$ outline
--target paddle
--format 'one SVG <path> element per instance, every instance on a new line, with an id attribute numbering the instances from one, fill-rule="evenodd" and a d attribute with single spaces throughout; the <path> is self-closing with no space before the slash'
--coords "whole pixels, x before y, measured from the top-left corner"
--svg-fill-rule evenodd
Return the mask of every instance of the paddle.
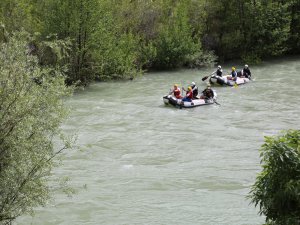
<path id="1" fill-rule="evenodd" d="M 214 103 L 221 106 L 221 104 L 220 104 L 214 99 L 213 98 Z"/>
<path id="2" fill-rule="evenodd" d="M 202 78 L 202 81 L 204 81 L 214 74 L 216 72 L 213 72 L 213 73 L 209 75 Z"/>
<path id="3" fill-rule="evenodd" d="M 213 73 L 209 75 L 202 78 L 202 81 L 204 81 L 211 76 L 217 72 L 218 71 L 214 71 Z M 225 72 L 224 71 L 224 73 L 225 73 Z"/>

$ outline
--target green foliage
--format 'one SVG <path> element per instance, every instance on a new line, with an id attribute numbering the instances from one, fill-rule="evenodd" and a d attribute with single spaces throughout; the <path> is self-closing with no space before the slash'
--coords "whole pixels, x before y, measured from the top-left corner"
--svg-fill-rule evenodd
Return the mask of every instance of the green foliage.
<path id="1" fill-rule="evenodd" d="M 208 66 L 214 66 L 215 62 L 216 64 L 217 59 L 216 55 L 211 51 L 202 52 L 202 51 L 189 56 L 186 64 L 188 68 L 198 68 Z"/>
<path id="2" fill-rule="evenodd" d="M 300 225 L 300 130 L 290 130 L 277 137 L 266 137 L 261 150 L 261 161 L 263 169 L 261 173 L 258 174 L 256 181 L 251 190 L 250 196 L 253 202 L 256 206 L 259 205 L 260 210 L 260 214 L 264 214 L 268 223 L 276 225 Z"/>
<path id="3" fill-rule="evenodd" d="M 6 28 L 8 32 L 10 32 L 24 28 L 29 31 L 33 32 L 37 31 L 40 27 L 40 22 L 38 17 L 39 13 L 39 6 L 41 5 L 34 0 L 1 0 L 0 3 L 0 24 L 1 22 L 6 25 Z"/>
<path id="4" fill-rule="evenodd" d="M 47 68 L 43 68 L 39 65 L 37 57 L 32 55 L 28 44 L 33 40 L 27 33 L 21 32 L 13 35 L 9 37 L 9 42 L 0 44 L 0 109 L 0 191 L 0 223 L 8 224 L 17 217 L 28 212 L 32 213 L 33 207 L 44 205 L 49 197 L 49 190 L 47 185 L 47 181 L 53 164 L 53 158 L 63 150 L 70 147 L 69 143 L 64 139 L 59 128 L 60 124 L 67 114 L 63 102 L 63 97 L 69 95 L 72 90 L 66 88 L 64 83 L 65 77 L 57 69 Z M 61 149 L 54 152 L 53 140 L 59 137 L 61 137 Z"/>
<path id="5" fill-rule="evenodd" d="M 58 39 L 55 35 L 54 37 L 49 37 L 49 39 L 44 40 L 44 41 L 39 38 L 35 38 L 31 44 L 35 49 L 36 47 L 36 51 L 35 53 L 38 57 L 40 65 L 52 66 L 56 66 L 67 67 L 69 62 L 68 60 L 70 57 L 71 47 L 71 42 L 66 39 L 62 40 Z"/>
<path id="6" fill-rule="evenodd" d="M 300 1 L 289 1 L 288 12 L 289 10 L 291 18 L 290 27 L 290 33 L 288 42 L 289 52 L 297 54 L 298 53 L 299 55 L 300 51 Z"/>
<path id="7" fill-rule="evenodd" d="M 135 68 L 135 62 L 137 58 L 137 51 L 136 53 L 137 45 L 137 41 L 132 34 L 122 34 L 118 37 L 113 31 L 112 33 L 106 32 L 102 32 L 104 33 L 94 38 L 101 39 L 101 41 L 95 42 L 93 50 L 92 55 L 96 62 L 95 62 L 94 66 L 96 75 L 100 80 L 115 79 L 119 79 L 136 76 L 138 72 L 137 68 Z"/>
<path id="8" fill-rule="evenodd" d="M 245 1 L 237 0 L 224 1 L 210 0 L 210 4 L 207 6 L 208 10 L 206 35 L 210 39 L 211 47 L 216 50 L 217 55 L 224 59 L 239 58 L 253 62 L 259 62 L 261 58 L 286 54 L 289 48 L 287 42 L 290 35 L 290 25 L 291 21 L 290 12 L 288 8 L 289 4 L 287 1 L 280 1 L 276 2 L 272 1 L 253 1 L 249 0 Z M 211 23 L 208 21 L 214 21 Z"/>
<path id="9" fill-rule="evenodd" d="M 59 64 L 63 63 L 68 68 L 67 75 L 67 84 L 80 83 L 84 86 L 96 78 L 103 79 L 121 79 L 131 77 L 140 73 L 142 69 L 166 69 L 184 66 L 197 67 L 213 63 L 215 59 L 215 53 L 220 61 L 231 59 L 241 59 L 247 63 L 258 63 L 263 59 L 268 57 L 300 52 L 300 2 L 293 0 L 280 1 L 266 0 L 229 0 L 225 1 L 213 0 L 125 0 L 121 1 L 111 0 L 49 0 L 45 1 L 29 0 L 1 0 L 0 5 L 0 23 L 8 33 L 23 28 L 31 33 L 41 33 L 39 42 L 49 41 L 49 37 L 70 44 Z M 48 50 L 43 50 L 45 55 L 41 62 L 53 64 L 57 61 L 60 52 L 49 46 Z M 0 27 L 0 41 L 7 41 L 5 37 Z"/>
<path id="10" fill-rule="evenodd" d="M 162 25 L 160 31 L 158 38 L 155 40 L 154 44 L 157 50 L 157 55 L 154 64 L 155 67 L 163 69 L 179 67 L 187 63 L 188 61 L 188 57 L 200 51 L 200 44 L 193 40 L 192 35 L 192 30 L 189 24 L 189 20 L 187 12 L 187 8 L 185 3 L 178 3 L 178 5 L 171 10 L 170 15 L 167 19 L 167 23 Z"/>
<path id="11" fill-rule="evenodd" d="M 94 60 L 93 68 L 97 78 L 102 80 L 113 79 L 120 79 L 124 78 L 133 77 L 137 75 L 140 68 L 138 68 L 136 62 L 138 57 L 138 53 L 139 39 L 130 32 L 123 32 L 120 26 L 115 22 L 113 13 L 109 9 L 109 5 L 103 3 L 101 13 L 101 17 L 98 22 L 95 33 L 92 35 L 91 56 Z"/>
<path id="12" fill-rule="evenodd" d="M 280 7 L 276 4 L 270 4 L 266 6 L 260 5 L 256 6 L 255 10 L 256 11 L 252 10 L 250 15 L 253 19 L 252 23 L 252 29 L 249 27 L 252 31 L 247 34 L 247 41 L 248 39 L 247 47 L 247 51 L 254 47 L 256 54 L 260 57 L 274 56 L 281 55 L 287 51 L 287 47 L 286 42 L 288 40 L 289 32 L 289 27 L 290 19 L 286 4 L 280 4 Z"/>
<path id="13" fill-rule="evenodd" d="M 95 74 L 92 67 L 94 61 L 91 57 L 91 37 L 93 34 L 97 20 L 99 5 L 98 0 L 50 0 L 45 3 L 43 20 L 44 24 L 44 29 L 42 30 L 42 34 L 45 38 L 49 35 L 56 34 L 59 39 L 66 40 L 70 40 L 71 44 L 69 59 L 67 63 L 69 67 L 67 83 L 70 84 L 80 81 L 83 86 L 95 79 Z"/>
<path id="14" fill-rule="evenodd" d="M 153 63 L 155 60 L 157 54 L 157 50 L 152 42 L 145 43 L 147 42 L 142 40 L 141 41 L 139 44 L 139 47 L 138 52 L 136 64 L 138 68 L 145 69 L 149 68 L 153 68 Z"/>
<path id="15" fill-rule="evenodd" d="M 241 58 L 243 62 L 250 64 L 260 64 L 262 60 L 260 56 L 256 53 L 258 52 L 250 51 L 252 52 L 245 53 L 241 55 Z"/>

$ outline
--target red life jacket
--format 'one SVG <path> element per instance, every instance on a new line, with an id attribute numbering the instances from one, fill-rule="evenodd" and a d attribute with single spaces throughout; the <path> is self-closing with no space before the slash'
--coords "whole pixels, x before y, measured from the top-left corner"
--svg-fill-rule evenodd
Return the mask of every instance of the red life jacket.
<path id="1" fill-rule="evenodd" d="M 194 92 L 190 91 L 188 93 L 187 91 L 186 97 L 190 99 L 193 99 L 193 93 Z"/>
<path id="2" fill-rule="evenodd" d="M 174 96 L 178 99 L 181 98 L 180 92 L 181 94 L 181 92 L 179 88 L 177 88 L 177 89 L 172 92 L 174 92 Z"/>

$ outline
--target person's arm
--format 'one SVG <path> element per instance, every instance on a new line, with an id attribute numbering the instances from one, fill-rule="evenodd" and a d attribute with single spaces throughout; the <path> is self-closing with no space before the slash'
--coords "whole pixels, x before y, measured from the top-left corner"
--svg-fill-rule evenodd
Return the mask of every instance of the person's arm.
<path id="1" fill-rule="evenodd" d="M 217 73 L 217 69 L 216 71 L 215 71 L 210 75 L 216 74 Z"/>

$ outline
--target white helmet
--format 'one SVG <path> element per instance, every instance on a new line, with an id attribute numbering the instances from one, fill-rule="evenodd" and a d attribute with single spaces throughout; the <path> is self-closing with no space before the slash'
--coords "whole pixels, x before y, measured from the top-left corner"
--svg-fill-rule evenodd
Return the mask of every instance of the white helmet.
<path id="1" fill-rule="evenodd" d="M 196 85 L 195 82 L 192 82 L 191 85 Z"/>
<path id="2" fill-rule="evenodd" d="M 218 65 L 218 68 L 221 69 L 221 67 L 222 66 Z"/>
<path id="3" fill-rule="evenodd" d="M 245 68 L 248 68 L 248 65 L 246 63 Z"/>

